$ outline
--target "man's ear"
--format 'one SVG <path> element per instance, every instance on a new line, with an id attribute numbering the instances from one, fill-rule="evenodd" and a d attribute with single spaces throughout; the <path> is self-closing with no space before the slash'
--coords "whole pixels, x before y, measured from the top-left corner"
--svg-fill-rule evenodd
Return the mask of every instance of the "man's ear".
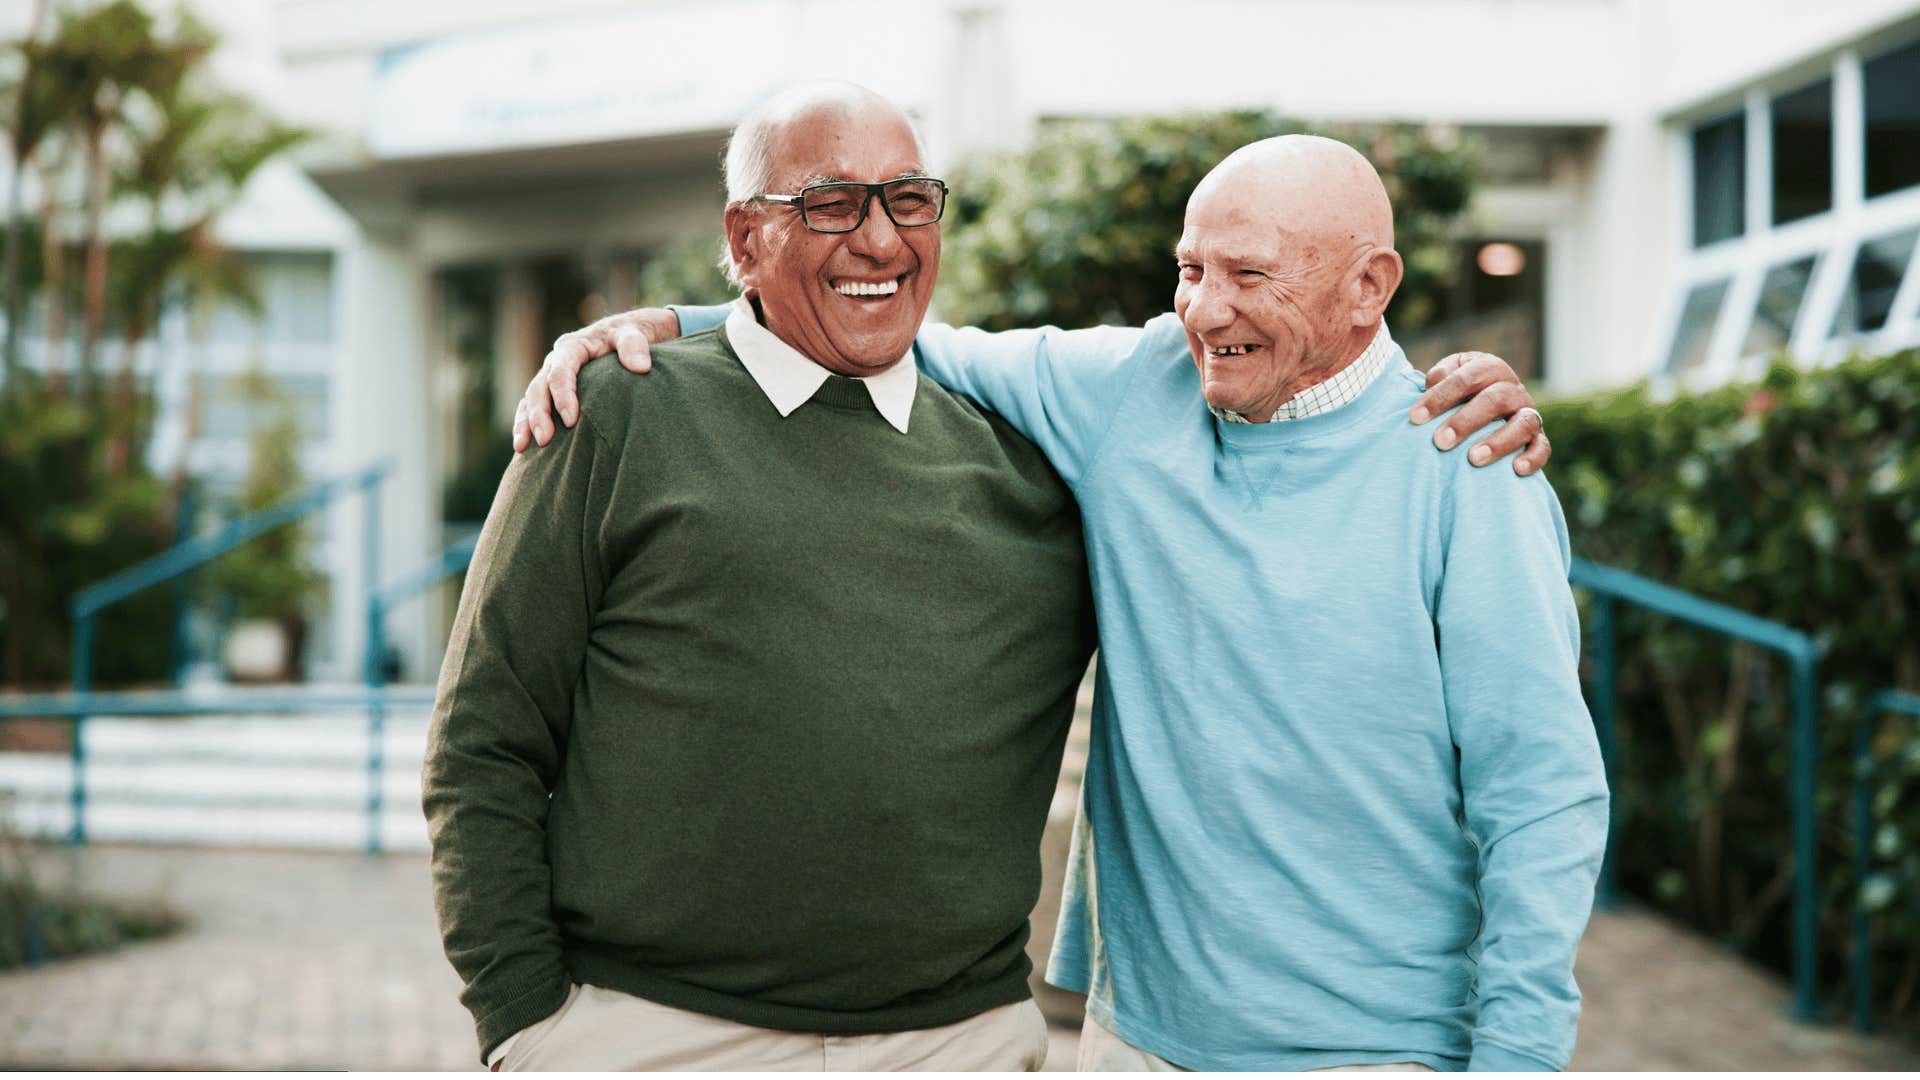
<path id="1" fill-rule="evenodd" d="M 1355 326 L 1370 326 L 1380 319 L 1404 277 L 1404 265 L 1397 252 L 1389 248 L 1374 250 L 1362 260 L 1356 280 L 1355 303 L 1352 319 Z"/>
<path id="2" fill-rule="evenodd" d="M 751 284 L 750 274 L 755 271 L 759 244 L 753 225 L 753 218 L 744 204 L 734 202 L 725 208 L 723 221 L 726 232 L 726 242 L 738 275 L 744 284 Z"/>

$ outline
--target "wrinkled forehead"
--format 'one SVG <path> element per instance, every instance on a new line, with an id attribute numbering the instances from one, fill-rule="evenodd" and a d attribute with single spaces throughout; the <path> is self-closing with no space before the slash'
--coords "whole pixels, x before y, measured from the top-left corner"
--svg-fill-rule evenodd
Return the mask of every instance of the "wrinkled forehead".
<path id="1" fill-rule="evenodd" d="M 1270 222 L 1244 221 L 1229 223 L 1198 221 L 1188 219 L 1175 249 L 1175 257 L 1182 261 L 1234 264 L 1266 264 L 1286 262 L 1310 253 L 1314 245 L 1303 243 L 1303 238 Z"/>
<path id="2" fill-rule="evenodd" d="M 782 125 L 772 141 L 772 180 L 784 190 L 794 190 L 808 183 L 827 181 L 880 182 L 908 175 L 924 175 L 926 170 L 911 129 L 902 117 L 872 110 L 833 110 L 816 111 Z"/>
<path id="3" fill-rule="evenodd" d="M 1291 192 L 1273 187 L 1257 188 L 1238 186 L 1238 190 L 1198 191 L 1188 205 L 1177 253 L 1221 261 L 1272 261 L 1318 255 L 1323 247 L 1321 215 L 1315 213 Z"/>

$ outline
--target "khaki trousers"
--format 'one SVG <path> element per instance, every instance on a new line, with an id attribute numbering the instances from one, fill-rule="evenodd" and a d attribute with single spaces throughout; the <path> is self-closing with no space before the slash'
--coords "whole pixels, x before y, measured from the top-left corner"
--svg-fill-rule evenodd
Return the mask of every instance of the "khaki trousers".
<path id="1" fill-rule="evenodd" d="M 1149 1072 L 1184 1072 L 1188 1070 L 1149 1052 L 1133 1046 L 1089 1016 L 1082 1029 L 1076 1070 L 1081 1072 L 1106 1071 Z M 1415 1062 L 1384 1064 L 1358 1064 L 1319 1069 L 1313 1071 L 1435 1071 L 1426 1065 Z"/>
<path id="2" fill-rule="evenodd" d="M 948 1026 L 895 1033 L 845 1036 L 793 1033 L 759 1028 L 671 1007 L 602 987 L 575 983 L 559 1011 L 522 1031 L 500 1063 L 502 1071 L 909 1071 L 1038 1071 L 1044 1063 L 1048 1042 L 1046 1021 L 1031 1000 L 1000 1007 Z"/>

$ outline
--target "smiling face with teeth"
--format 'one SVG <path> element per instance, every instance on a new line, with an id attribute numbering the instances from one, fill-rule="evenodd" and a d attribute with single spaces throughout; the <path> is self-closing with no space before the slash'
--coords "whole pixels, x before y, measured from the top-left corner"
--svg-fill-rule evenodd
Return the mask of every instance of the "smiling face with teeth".
<path id="1" fill-rule="evenodd" d="M 908 350 L 929 306 L 937 276 L 940 252 L 940 225 L 898 228 L 875 199 L 858 230 L 830 235 L 807 229 L 796 207 L 763 202 L 733 203 L 726 210 L 727 239 L 745 290 L 757 300 L 765 327 L 788 344 L 832 372 L 855 377 L 877 374 L 898 362 Z M 810 183 L 828 181 L 882 182 L 904 176 L 926 174 L 917 143 L 905 116 L 883 98 L 846 93 L 803 102 L 777 123 L 768 140 L 772 167 L 769 193 L 791 194 Z"/>
<path id="2" fill-rule="evenodd" d="M 1208 404 L 1259 422 L 1300 391 L 1327 379 L 1358 357 L 1370 342 L 1402 273 L 1399 257 L 1392 249 L 1391 210 L 1376 172 L 1357 151 L 1331 140 L 1289 135 L 1249 145 L 1229 156 L 1202 181 L 1189 200 L 1184 231 L 1175 253 L 1180 275 L 1174 299 Z"/>

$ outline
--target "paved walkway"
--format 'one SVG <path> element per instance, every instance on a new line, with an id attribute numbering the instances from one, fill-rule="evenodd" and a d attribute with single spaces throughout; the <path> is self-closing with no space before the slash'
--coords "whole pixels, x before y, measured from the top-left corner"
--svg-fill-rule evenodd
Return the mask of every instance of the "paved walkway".
<path id="1" fill-rule="evenodd" d="M 194 927 L 172 938 L 44 968 L 0 974 L 0 1066 L 15 1068 L 230 1068 L 477 1069 L 471 1026 L 455 997 L 459 985 L 439 950 L 423 858 L 139 848 L 91 847 L 74 856 L 59 850 L 39 854 L 43 883 L 78 875 L 93 893 L 131 897 L 160 895 L 193 918 Z M 1574 1068 L 1589 1070 L 1785 1070 L 1920 1069 L 1920 1052 L 1838 1027 L 1806 1027 L 1785 1020 L 1789 993 L 1778 981 L 1644 913 L 1596 916 L 1578 964 L 1587 1002 Z M 1059 1029 L 1049 1070 L 1071 1069 L 1076 1033 Z"/>

